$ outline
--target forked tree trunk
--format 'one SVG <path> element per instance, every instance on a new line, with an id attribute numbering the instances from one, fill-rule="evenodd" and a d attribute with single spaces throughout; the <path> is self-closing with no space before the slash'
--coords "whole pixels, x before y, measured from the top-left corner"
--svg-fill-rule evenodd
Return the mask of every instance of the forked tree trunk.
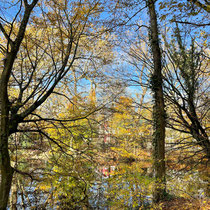
<path id="1" fill-rule="evenodd" d="M 165 175 L 166 173 L 165 164 L 165 117 L 164 102 L 162 82 L 162 72 L 161 55 L 158 31 L 157 18 L 155 8 L 155 0 L 148 0 L 147 2 L 149 11 L 150 21 L 150 42 L 152 51 L 154 68 L 151 80 L 151 87 L 153 94 L 154 98 L 153 117 L 154 126 L 153 143 L 153 160 L 155 176 L 156 182 L 154 188 L 153 199 L 155 203 L 156 203 L 163 199 L 165 195 L 166 188 L 166 184 Z"/>
<path id="2" fill-rule="evenodd" d="M 23 1 L 25 9 L 18 31 L 17 35 L 14 41 L 12 41 L 10 36 L 12 33 L 9 35 L 1 24 L 1 31 L 5 37 L 8 42 L 7 46 L 8 48 L 5 56 L 4 65 L 3 71 L 0 76 L 0 107 L 1 113 L 0 118 L 1 116 L 0 125 L 0 168 L 1 172 L 0 189 L 0 210 L 6 209 L 9 197 L 11 186 L 13 174 L 13 168 L 11 167 L 9 151 L 8 146 L 9 135 L 11 135 L 10 128 L 14 133 L 16 129 L 19 122 L 13 122 L 9 118 L 11 105 L 9 101 L 8 92 L 9 84 L 9 80 L 12 73 L 14 62 L 25 34 L 25 31 L 32 11 L 36 4 L 37 4 L 38 0 L 32 0 L 30 4 L 26 1 Z"/>

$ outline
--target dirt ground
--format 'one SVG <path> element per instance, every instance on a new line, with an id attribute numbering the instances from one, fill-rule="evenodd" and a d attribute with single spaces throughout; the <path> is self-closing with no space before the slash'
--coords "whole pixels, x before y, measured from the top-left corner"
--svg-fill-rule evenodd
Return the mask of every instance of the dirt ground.
<path id="1" fill-rule="evenodd" d="M 156 210 L 210 210 L 210 198 L 206 198 L 201 200 L 191 199 L 179 198 L 175 198 L 168 201 L 165 201 L 161 203 L 157 206 L 152 209 Z"/>

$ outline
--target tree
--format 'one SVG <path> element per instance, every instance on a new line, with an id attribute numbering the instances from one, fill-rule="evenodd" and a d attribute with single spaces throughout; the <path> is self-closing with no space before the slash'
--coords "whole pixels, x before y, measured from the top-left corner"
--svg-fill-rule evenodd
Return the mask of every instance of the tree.
<path id="1" fill-rule="evenodd" d="M 144 27 L 149 28 L 150 38 L 150 45 L 152 53 L 152 62 L 148 61 L 148 56 L 145 60 L 145 54 L 143 53 L 139 56 L 138 52 L 131 53 L 134 58 L 140 59 L 144 63 L 138 68 L 138 70 L 141 66 L 144 70 L 145 64 L 148 69 L 151 69 L 151 78 L 150 85 L 154 100 L 153 113 L 154 132 L 153 137 L 153 144 L 154 150 L 153 154 L 154 158 L 154 169 L 155 173 L 156 183 L 154 191 L 154 202 L 158 202 L 164 197 L 166 188 L 165 175 L 166 171 L 165 166 L 165 124 L 166 126 L 165 117 L 165 112 L 163 91 L 162 68 L 162 62 L 161 64 L 162 56 L 160 46 L 158 25 L 157 21 L 157 17 L 155 9 L 155 5 L 156 1 L 150 0 L 145 1 L 145 6 L 142 6 L 139 1 L 130 2 L 129 0 L 126 4 L 123 0 L 122 4 L 126 14 L 126 17 L 129 17 L 127 21 L 123 22 L 128 26 L 134 26 L 139 29 L 139 28 Z M 144 8 L 148 8 L 150 21 L 149 27 L 139 23 L 135 21 L 136 15 L 140 13 Z M 126 8 L 131 8 L 135 5 L 141 5 L 140 8 L 135 8 L 135 12 L 132 16 L 126 13 Z M 130 82 L 133 82 L 142 85 L 142 81 L 137 81 L 133 76 Z M 134 62 L 132 65 L 136 65 Z M 143 74 L 144 76 L 147 74 Z"/>
<path id="2" fill-rule="evenodd" d="M 203 149 L 200 151 L 205 153 L 204 158 L 210 158 L 210 143 L 208 137 L 208 124 L 206 120 L 209 111 L 208 104 L 208 69 L 208 62 L 207 64 L 208 56 L 205 52 L 204 47 L 199 47 L 199 45 L 196 45 L 195 39 L 191 39 L 191 47 L 184 46 L 184 41 L 181 35 L 180 30 L 177 25 L 175 33 L 175 39 L 169 44 L 165 37 L 167 59 L 168 63 L 166 60 L 164 81 L 166 86 L 164 94 L 166 97 L 167 103 L 174 108 L 168 113 L 169 117 L 168 124 L 169 128 L 179 131 L 183 133 L 190 134 L 192 138 L 196 140 L 196 144 L 193 141 L 192 144 L 196 145 Z"/>
<path id="3" fill-rule="evenodd" d="M 30 4 L 26 1 L 24 1 L 25 9 L 24 15 L 21 22 L 18 32 L 17 36 L 13 42 L 10 36 L 11 36 L 11 32 L 8 34 L 2 24 L 0 24 L 1 30 L 5 37 L 7 41 L 7 46 L 4 64 L 4 68 L 1 77 L 1 81 L 0 86 L 2 91 L 1 98 L 1 119 L 0 142 L 0 152 L 1 150 L 0 159 L 1 176 L 0 195 L 0 209 L 6 209 L 7 204 L 10 190 L 13 173 L 13 169 L 12 169 L 10 161 L 10 157 L 8 149 L 8 139 L 12 129 L 17 128 L 17 124 L 13 121 L 12 125 L 9 118 L 11 105 L 9 101 L 8 92 L 8 85 L 9 81 L 12 71 L 15 59 L 20 48 L 21 43 L 24 37 L 25 32 L 31 13 L 38 1 L 39 0 L 35 0 Z"/>
<path id="4" fill-rule="evenodd" d="M 166 1 L 167 0 L 163 0 L 159 2 L 161 13 L 161 20 L 166 20 L 166 16 L 171 22 L 179 23 L 183 24 L 184 27 L 189 27 L 197 29 L 198 27 L 201 28 L 205 27 L 210 25 L 208 21 L 209 11 L 210 13 L 209 4 L 207 1 L 203 0 L 199 1 L 200 0 L 183 0 L 182 2 L 174 0 Z M 203 13 L 202 14 L 202 15 L 199 14 Z"/>
<path id="5" fill-rule="evenodd" d="M 154 191 L 154 202 L 158 202 L 164 198 L 166 189 L 166 182 L 165 177 L 166 173 L 165 164 L 165 124 L 166 126 L 165 117 L 165 112 L 163 91 L 162 68 L 162 62 L 161 64 L 162 57 L 160 48 L 159 33 L 158 28 L 157 17 L 155 9 L 155 1 L 151 0 L 147 1 L 150 19 L 150 41 L 153 59 L 153 67 L 154 69 L 151 78 L 151 88 L 153 95 L 154 99 L 153 116 L 154 129 L 153 140 L 153 144 L 154 168 L 156 183 Z"/>
<path id="6" fill-rule="evenodd" d="M 0 49 L 4 51 L 4 64 L 1 78 L 0 87 L 2 91 L 1 98 L 1 109 L 0 150 L 1 150 L 0 159 L 1 176 L 0 193 L 0 209 L 6 209 L 13 173 L 14 171 L 18 172 L 19 170 L 11 166 L 8 144 L 9 139 L 14 133 L 21 132 L 31 132 L 45 134 L 38 126 L 41 122 L 46 121 L 50 122 L 54 121 L 61 122 L 63 121 L 47 115 L 41 117 L 40 113 L 43 108 L 43 104 L 47 102 L 54 93 L 65 97 L 65 94 L 56 92 L 61 86 L 62 82 L 70 73 L 73 67 L 77 65 L 77 59 L 88 59 L 84 56 L 88 52 L 82 43 L 87 37 L 90 45 L 96 34 L 95 27 L 93 27 L 93 22 L 92 17 L 96 18 L 101 11 L 100 5 L 98 1 L 40 1 L 38 5 L 38 0 L 29 1 L 25 0 L 23 1 L 18 1 L 12 5 L 5 4 L 9 7 L 14 5 L 15 9 L 19 8 L 12 21 L 8 20 L 1 15 L 0 29 L 2 33 L 3 42 Z M 83 113 L 83 116 L 78 116 L 70 121 L 86 117 L 89 113 Z M 11 86 L 17 92 L 17 96 L 11 95 Z"/>
<path id="7" fill-rule="evenodd" d="M 46 134 L 52 139 L 62 145 L 62 150 L 58 145 L 54 144 L 47 152 L 48 160 L 47 168 L 45 173 L 49 174 L 43 180 L 37 184 L 37 190 L 41 190 L 50 195 L 48 200 L 45 205 L 48 206 L 54 207 L 58 204 L 63 208 L 71 206 L 71 208 L 75 208 L 83 206 L 88 206 L 88 197 L 89 199 L 88 191 L 92 183 L 96 179 L 94 171 L 96 170 L 96 158 L 97 156 L 94 151 L 95 147 L 93 143 L 95 138 L 97 138 L 97 124 L 90 119 L 81 119 L 81 120 L 69 122 L 63 122 L 61 126 L 60 122 L 55 122 L 56 126 L 48 128 Z M 93 109 L 94 103 L 92 99 L 86 97 L 86 98 L 77 99 L 74 104 L 70 104 L 60 115 L 61 118 L 71 117 L 75 115 L 78 116 L 87 109 Z M 82 108 L 80 105 L 82 103 Z"/>

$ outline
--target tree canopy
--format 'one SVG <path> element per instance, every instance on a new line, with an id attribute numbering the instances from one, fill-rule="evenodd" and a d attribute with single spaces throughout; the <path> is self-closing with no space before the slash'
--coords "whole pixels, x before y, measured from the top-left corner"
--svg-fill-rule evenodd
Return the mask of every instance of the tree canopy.
<path id="1" fill-rule="evenodd" d="M 144 0 L 121 0 L 16 0 L 12 1 L 0 0 L 0 134 L 0 209 L 34 208 L 89 209 L 95 208 L 146 209 L 158 208 L 169 209 L 178 202 L 178 207 L 189 206 L 195 209 L 209 207 L 208 177 L 210 152 L 209 131 L 209 50 L 208 36 L 210 4 L 205 0 L 166 1 Z"/>

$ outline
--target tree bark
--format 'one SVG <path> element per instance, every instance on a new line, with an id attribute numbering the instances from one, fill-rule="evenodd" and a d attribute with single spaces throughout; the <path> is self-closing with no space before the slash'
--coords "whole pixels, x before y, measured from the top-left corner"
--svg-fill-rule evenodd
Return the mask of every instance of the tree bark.
<path id="1" fill-rule="evenodd" d="M 13 173 L 13 170 L 10 164 L 10 158 L 8 148 L 9 128 L 9 103 L 7 93 L 7 83 L 5 80 L 5 76 L 6 76 L 3 71 L 0 86 L 2 91 L 1 98 L 1 118 L 0 139 L 0 168 L 1 172 L 0 193 L 0 210 L 2 210 L 6 209 L 9 197 L 9 194 L 11 186 Z"/>
<path id="2" fill-rule="evenodd" d="M 161 52 L 160 48 L 159 35 L 157 21 L 157 17 L 155 9 L 155 0 L 148 0 L 147 2 L 149 11 L 150 21 L 150 40 L 153 58 L 153 62 L 154 68 L 151 80 L 151 87 L 153 94 L 154 99 L 153 114 L 154 129 L 153 138 L 153 164 L 155 175 L 156 182 L 154 187 L 153 200 L 156 203 L 163 199 L 165 195 L 166 189 L 166 183 L 165 176 L 166 172 L 165 165 L 165 124 L 166 126 L 165 120 L 164 99 L 163 95 L 162 78 L 162 73 Z"/>
<path id="3" fill-rule="evenodd" d="M 0 78 L 0 91 L 1 89 L 0 102 L 1 117 L 0 128 L 0 168 L 1 172 L 0 193 L 0 210 L 6 210 L 9 197 L 11 186 L 13 174 L 13 168 L 11 167 L 9 151 L 8 147 L 8 143 L 9 137 L 11 133 L 11 130 L 15 131 L 17 127 L 18 123 L 17 119 L 15 120 L 16 122 L 12 121 L 10 116 L 11 106 L 8 95 L 9 80 L 12 73 L 14 62 L 25 34 L 26 28 L 32 11 L 36 4 L 37 4 L 38 0 L 33 0 L 30 5 L 27 1 L 24 1 L 25 10 L 15 41 L 11 41 L 9 33 L 8 35 L 2 25 L 1 25 L 0 29 L 3 33 L 6 39 L 10 45 L 10 50 L 8 45 L 8 47 L 5 58 L 3 71 Z"/>

